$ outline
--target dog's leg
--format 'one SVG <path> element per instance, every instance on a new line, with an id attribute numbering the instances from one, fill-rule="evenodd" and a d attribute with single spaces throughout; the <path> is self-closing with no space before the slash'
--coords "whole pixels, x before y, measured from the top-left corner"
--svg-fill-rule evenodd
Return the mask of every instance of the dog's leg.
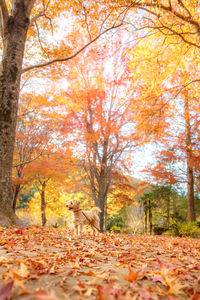
<path id="1" fill-rule="evenodd" d="M 78 236 L 78 225 L 75 225 L 75 235 Z"/>
<path id="2" fill-rule="evenodd" d="M 83 225 L 79 225 L 80 231 L 80 235 L 82 235 L 83 229 Z"/>
<path id="3" fill-rule="evenodd" d="M 99 233 L 100 233 L 100 221 L 98 217 L 96 224 L 96 228 L 99 228 L 97 229 L 99 230 L 95 229 L 98 237 Z"/>

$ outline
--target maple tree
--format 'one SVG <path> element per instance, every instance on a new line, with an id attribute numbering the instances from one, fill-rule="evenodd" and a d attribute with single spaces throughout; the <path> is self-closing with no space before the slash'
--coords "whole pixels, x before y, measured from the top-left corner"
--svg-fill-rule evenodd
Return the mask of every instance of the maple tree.
<path id="1" fill-rule="evenodd" d="M 117 64 L 113 64 L 113 79 L 110 74 L 106 74 L 105 63 L 106 63 L 104 47 L 96 53 L 92 52 L 93 63 L 97 61 L 92 67 L 90 63 L 90 51 L 88 54 L 89 59 L 85 58 L 83 62 L 78 60 L 74 64 L 74 69 L 70 68 L 71 74 L 71 78 L 70 87 L 58 99 L 65 110 L 63 124 L 60 131 L 64 134 L 67 129 L 67 138 L 69 134 L 69 140 L 73 141 L 72 148 L 76 157 L 78 154 L 82 166 L 87 175 L 87 180 L 90 190 L 90 196 L 96 205 L 101 209 L 100 220 L 100 227 L 102 231 L 106 222 L 107 198 L 111 184 L 113 171 L 119 168 L 124 168 L 128 167 L 130 154 L 137 145 L 137 139 L 133 138 L 134 132 L 132 116 L 135 112 L 129 110 L 130 103 L 132 99 L 125 90 L 128 82 L 126 70 L 121 68 L 121 73 L 117 69 Z M 71 132 L 69 133 L 69 128 L 71 128 Z"/>
<path id="2" fill-rule="evenodd" d="M 61 190 L 64 185 L 69 173 L 72 169 L 71 165 L 69 162 L 69 158 L 63 156 L 58 153 L 48 153 L 43 154 L 38 160 L 33 162 L 29 165 L 27 167 L 25 171 L 26 178 L 33 184 L 36 186 L 40 196 L 40 209 L 42 224 L 44 227 L 47 221 L 46 212 L 47 203 L 46 194 L 50 185 L 50 189 L 49 194 L 53 194 L 50 196 L 47 197 L 51 198 L 51 202 L 54 202 L 54 206 L 56 206 L 56 202 L 58 202 L 59 195 L 56 195 L 56 182 Z M 55 195 L 53 190 L 55 189 Z"/>
<path id="3" fill-rule="evenodd" d="M 116 170 L 114 170 L 112 174 L 112 186 L 110 187 L 110 191 L 108 201 L 108 213 L 111 215 L 118 212 L 120 210 L 124 208 L 125 206 L 130 205 L 138 205 L 136 200 L 135 199 L 136 197 L 139 193 L 137 186 L 138 186 L 137 180 L 134 180 L 132 177 L 126 176 L 122 173 Z"/>

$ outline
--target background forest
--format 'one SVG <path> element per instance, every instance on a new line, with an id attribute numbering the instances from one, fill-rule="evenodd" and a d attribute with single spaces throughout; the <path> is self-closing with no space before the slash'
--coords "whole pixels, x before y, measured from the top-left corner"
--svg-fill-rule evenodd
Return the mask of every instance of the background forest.
<path id="1" fill-rule="evenodd" d="M 161 1 L 73 1 L 73 5 L 68 1 L 33 1 L 32 16 L 27 33 L 25 51 L 21 76 L 14 145 L 14 153 L 12 157 L 12 197 L 5 196 L 6 201 L 12 204 L 12 210 L 26 224 L 67 227 L 71 229 L 71 214 L 67 211 L 66 202 L 71 199 L 78 199 L 81 203 L 81 208 L 88 209 L 95 205 L 101 208 L 100 223 L 101 230 L 108 230 L 112 232 L 163 234 L 198 237 L 200 220 L 200 105 L 199 94 L 200 90 L 199 67 L 200 60 L 199 49 L 200 7 L 198 1 L 165 0 Z M 3 206 L 6 174 L 9 167 L 5 162 L 5 155 L 12 154 L 3 141 L 0 148 L 1 168 L 1 211 L 5 212 Z M 4 17 L 7 16 L 2 2 L 8 6 L 7 13 L 11 13 L 10 2 L 1 0 L 0 4 Z M 17 8 L 13 5 L 13 15 L 17 22 Z M 3 49 L 3 62 L 7 51 Z M 4 112 L 3 105 L 0 112 Z"/>

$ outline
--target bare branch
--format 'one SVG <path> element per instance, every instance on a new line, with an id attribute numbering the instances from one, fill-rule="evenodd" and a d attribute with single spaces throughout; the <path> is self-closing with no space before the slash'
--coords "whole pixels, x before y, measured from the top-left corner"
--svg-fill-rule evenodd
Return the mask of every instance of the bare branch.
<path id="1" fill-rule="evenodd" d="M 44 15 L 44 11 L 39 12 L 37 15 L 36 15 L 33 17 L 32 18 L 30 21 L 29 27 L 32 27 L 35 22 L 36 22 L 38 18 L 42 17 Z"/>
<path id="2" fill-rule="evenodd" d="M 143 3 L 139 2 L 134 2 L 130 4 L 130 5 L 126 7 L 130 10 L 133 8 L 136 8 L 148 11 L 150 14 L 157 15 L 155 11 L 153 9 L 157 8 L 160 12 L 161 11 L 168 13 L 172 15 L 178 19 L 195 27 L 197 31 L 196 34 L 200 35 L 200 23 L 193 18 L 190 12 L 183 3 L 183 1 L 179 0 L 179 5 L 184 9 L 185 13 L 185 14 L 180 12 L 182 11 L 175 10 L 175 9 L 172 5 L 171 1 L 168 1 L 169 5 L 168 6 L 160 3 L 161 2 L 155 1 L 144 1 Z M 200 48 L 200 46 L 199 46 L 195 43 L 190 42 L 181 37 L 184 41 L 193 46 Z M 173 32 L 179 35 L 181 34 L 175 31 Z"/>
<path id="3" fill-rule="evenodd" d="M 23 166 L 32 162 L 38 159 L 42 154 L 41 152 L 40 154 L 35 157 L 32 159 L 28 161 L 26 161 L 16 165 L 13 165 L 13 168 L 20 167 L 18 166 Z"/>
<path id="4" fill-rule="evenodd" d="M 53 28 L 51 20 L 51 18 L 46 15 L 46 12 L 50 3 L 50 0 L 49 0 L 45 8 L 45 4 L 43 0 L 43 10 L 38 13 L 38 14 L 31 18 L 33 19 L 30 20 L 30 24 L 29 27 L 32 27 L 33 25 L 37 20 L 38 19 L 41 17 L 45 16 L 45 18 L 47 18 L 49 20 L 52 30 L 53 33 Z"/>
<path id="5" fill-rule="evenodd" d="M 47 62 L 31 66 L 23 69 L 22 72 L 23 73 L 27 72 L 33 69 L 40 68 L 48 66 L 57 62 L 62 62 L 67 61 L 77 56 L 86 49 L 86 48 L 97 40 L 104 34 L 114 29 L 121 27 L 123 24 L 122 22 L 121 24 L 114 26 L 108 28 L 95 37 L 94 39 L 89 42 L 81 48 L 75 53 L 72 55 L 68 57 L 55 59 Z"/>
<path id="6" fill-rule="evenodd" d="M 142 29 L 147 28 L 152 29 L 156 29 L 162 33 L 164 35 L 168 36 L 170 35 L 169 32 L 171 32 L 171 35 L 175 35 L 179 36 L 184 42 L 192 46 L 194 46 L 198 48 L 200 48 L 200 45 L 189 40 L 184 37 L 184 35 L 194 35 L 199 33 L 197 32 L 179 32 L 173 29 L 171 28 L 173 27 L 169 27 L 163 24 L 159 18 L 159 22 L 161 23 L 161 26 L 156 25 L 154 23 L 153 20 L 150 20 L 154 25 L 155 26 L 146 26 L 142 27 Z M 141 9 L 149 12 L 150 14 L 151 12 L 152 11 L 145 9 L 147 8 L 141 8 Z M 169 31 L 166 33 L 163 31 L 165 30 Z M 158 17 L 155 13 L 152 14 L 156 15 Z M 141 28 L 140 29 L 141 31 Z"/>
<path id="7" fill-rule="evenodd" d="M 155 3 L 147 2 L 142 5 L 144 8 L 145 6 L 150 7 L 155 7 L 159 9 L 170 13 L 175 16 L 181 20 L 194 26 L 197 28 L 198 34 L 200 31 L 200 24 L 198 22 L 191 18 L 191 14 L 189 17 L 187 17 L 179 12 L 175 10 L 175 9 L 170 6 L 166 6 L 159 3 Z M 136 6 L 138 6 L 138 8 L 141 8 L 141 4 Z"/>
<path id="8" fill-rule="evenodd" d="M 84 12 L 84 16 L 87 29 L 87 31 L 89 36 L 90 42 L 92 39 L 92 38 L 89 27 L 88 20 L 88 16 L 86 15 L 88 15 L 85 7 L 82 1 L 81 0 L 81 4 L 83 8 Z"/>
<path id="9" fill-rule="evenodd" d="M 198 48 L 200 48 L 200 45 L 199 45 L 188 40 L 183 36 L 183 33 L 180 33 L 176 31 L 171 28 L 166 26 L 167 25 L 162 25 L 162 27 L 160 27 L 160 31 L 162 29 L 166 29 L 175 35 L 179 36 L 184 42 L 192 46 L 194 46 Z M 164 34 L 163 30 L 162 33 Z M 157 29 L 159 29 L 158 27 Z"/>
<path id="10" fill-rule="evenodd" d="M 184 85 L 183 84 L 181 88 L 178 92 L 173 98 L 174 99 L 180 94 L 182 90 L 183 90 L 188 86 L 191 84 L 198 82 L 200 82 L 200 79 L 195 79 L 191 81 Z"/>
<path id="11" fill-rule="evenodd" d="M 45 49 L 44 48 L 41 41 L 40 36 L 39 28 L 38 27 L 37 22 L 35 22 L 36 26 L 38 39 L 40 46 L 42 50 L 47 56 L 49 59 L 49 56 Z"/>
<path id="12" fill-rule="evenodd" d="M 102 30 L 104 26 L 104 25 L 111 15 L 114 9 L 115 8 L 113 8 L 104 19 L 101 25 L 99 33 L 100 31 L 100 34 Z"/>

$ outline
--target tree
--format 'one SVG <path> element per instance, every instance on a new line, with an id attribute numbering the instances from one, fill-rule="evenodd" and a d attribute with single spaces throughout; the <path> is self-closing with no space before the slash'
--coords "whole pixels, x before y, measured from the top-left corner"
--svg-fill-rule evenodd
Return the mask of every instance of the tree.
<path id="1" fill-rule="evenodd" d="M 12 164 L 14 148 L 15 133 L 17 113 L 17 106 L 19 94 L 20 81 L 22 66 L 23 56 L 27 32 L 29 25 L 29 16 L 35 1 L 13 1 L 13 5 L 11 14 L 9 14 L 6 2 L 1 0 L 1 24 L 3 44 L 3 51 L 2 66 L 0 78 L 0 89 L 1 93 L 0 97 L 1 101 L 0 110 L 0 138 L 1 142 L 0 149 L 0 167 L 1 171 L 0 182 L 0 193 L 1 219 L 2 217 L 2 212 L 8 216 L 10 220 L 16 221 L 16 217 L 12 212 L 12 192 L 11 188 L 12 168 Z M 10 224 L 7 217 L 4 224 Z"/>
<path id="2" fill-rule="evenodd" d="M 177 202 L 178 195 L 176 191 L 171 187 L 167 185 L 153 185 L 149 190 L 144 193 L 144 194 L 141 198 L 141 200 L 144 206 L 145 216 L 145 230 L 147 233 L 148 223 L 149 225 L 149 231 L 151 235 L 154 226 L 155 232 L 156 233 L 162 233 L 165 229 L 169 230 L 171 223 L 171 218 L 177 218 L 179 214 L 175 211 L 171 204 L 175 197 Z M 172 210 L 173 208 L 173 212 L 172 214 Z"/>
<path id="3" fill-rule="evenodd" d="M 46 153 L 37 160 L 28 165 L 25 171 L 26 176 L 32 184 L 36 186 L 38 191 L 40 195 L 40 208 L 41 214 L 42 226 L 45 226 L 47 221 L 46 212 L 46 208 L 48 201 L 46 198 L 46 193 L 49 186 L 60 185 L 58 186 L 63 187 L 70 171 L 69 158 L 64 159 L 63 155 L 56 153 Z M 56 199 L 55 204 L 56 206 Z"/>
<path id="4" fill-rule="evenodd" d="M 75 156 L 79 155 L 82 160 L 82 166 L 87 174 L 87 178 L 90 189 L 90 194 L 96 206 L 101 209 L 100 220 L 100 227 L 103 231 L 107 207 L 107 197 L 112 181 L 112 172 L 118 168 L 125 168 L 130 162 L 130 153 L 137 145 L 137 139 L 134 138 L 134 130 L 132 120 L 133 112 L 129 110 L 131 99 L 128 94 L 127 83 L 127 73 L 123 69 L 119 74 L 116 70 L 118 66 L 113 67 L 114 78 L 110 75 L 105 75 L 105 59 L 99 60 L 99 52 L 102 58 L 105 54 L 101 47 L 97 53 L 92 53 L 93 61 L 99 61 L 99 63 L 93 65 L 93 70 L 88 62 L 89 69 L 87 69 L 87 60 L 75 62 L 74 71 L 75 73 L 67 92 L 63 93 L 62 102 L 65 106 L 66 114 L 64 117 L 62 131 L 65 136 L 65 129 L 71 128 L 71 132 L 69 136 Z"/>
<path id="5" fill-rule="evenodd" d="M 150 64 L 151 71 L 147 82 L 142 77 L 141 94 L 145 94 L 146 100 L 144 106 L 145 108 L 143 113 L 147 115 L 147 120 L 150 124 L 148 132 L 154 136 L 158 136 L 159 141 L 163 133 L 169 136 L 175 135 L 168 130 L 171 126 L 167 119 L 171 111 L 171 118 L 176 118 L 172 113 L 173 102 L 175 98 L 177 102 L 177 107 L 183 107 L 180 103 L 180 97 L 184 98 L 184 110 L 186 111 L 181 114 L 185 116 L 185 128 L 184 137 L 179 133 L 179 140 L 175 137 L 177 144 L 171 143 L 163 138 L 163 144 L 168 144 L 169 152 L 174 146 L 177 150 L 177 161 L 180 156 L 179 150 L 183 153 L 187 166 L 188 209 L 188 219 L 193 222 L 196 218 L 195 214 L 194 195 L 194 163 L 196 155 L 194 155 L 194 148 L 198 148 L 198 142 L 194 145 L 192 140 L 197 138 L 192 128 L 200 126 L 196 116 L 196 111 L 189 112 L 188 100 L 184 96 L 188 87 L 196 89 L 196 85 L 200 80 L 192 70 L 191 64 L 195 64 L 195 60 L 191 61 L 191 57 L 195 57 L 199 52 L 200 19 L 196 12 L 199 8 L 199 1 L 175 1 L 171 0 L 167 1 L 137 1 L 127 2 L 127 8 L 130 12 L 127 15 L 127 20 L 132 26 L 133 30 L 139 32 L 138 37 L 147 38 L 149 43 L 153 42 L 149 48 L 153 57 L 157 60 L 153 68 Z M 142 17 L 134 23 L 132 21 L 132 12 L 137 10 L 143 11 Z M 139 59 L 143 58 L 146 49 L 147 41 L 144 45 L 145 48 Z M 180 143 L 180 137 L 184 142 L 184 151 Z M 132 55 L 137 57 L 140 55 L 134 50 Z M 148 64 L 152 63 L 152 59 L 147 56 Z M 175 56 L 173 48 L 178 50 Z M 134 69 L 134 78 L 138 79 Z M 152 93 L 151 86 L 156 86 Z M 167 59 L 163 61 L 163 53 Z M 190 69 L 190 73 L 186 71 L 186 68 Z M 177 59 L 179 56 L 179 61 L 176 65 Z M 190 101 L 196 101 L 191 97 Z M 141 69 L 141 59 L 139 68 Z M 146 109 L 149 105 L 151 109 Z M 155 75 L 152 76 L 152 70 Z M 169 110 L 165 110 L 168 106 Z M 196 121 L 194 126 L 194 118 Z M 169 66 L 166 66 L 166 61 Z M 184 73 L 187 73 L 187 78 Z M 159 69 L 158 73 L 155 71 Z"/>
<path id="6" fill-rule="evenodd" d="M 18 118 L 16 131 L 15 144 L 15 148 L 13 162 L 13 166 L 14 170 L 13 175 L 13 210 L 15 211 L 17 200 L 19 193 L 28 180 L 25 176 L 25 169 L 27 165 L 38 159 L 42 155 L 44 151 L 50 150 L 53 146 L 52 135 L 53 129 L 56 133 L 56 130 L 53 118 L 45 117 L 45 111 L 47 107 L 44 103 L 46 102 L 45 97 L 34 96 L 29 94 L 24 94 L 20 99 L 18 114 Z"/>
<path id="7" fill-rule="evenodd" d="M 145 122 L 149 124 L 149 127 L 144 126 L 143 118 L 137 121 L 140 129 L 146 135 L 148 135 L 150 141 L 162 149 L 156 154 L 157 162 L 157 166 L 151 167 L 153 177 L 159 183 L 171 185 L 177 182 L 187 182 L 188 196 L 188 218 L 191 222 L 195 220 L 194 189 L 194 170 L 199 168 L 196 163 L 199 149 L 199 141 L 197 137 L 199 136 L 199 113 L 198 104 L 199 82 L 194 80 L 196 74 L 198 69 L 198 62 L 195 58 L 193 49 L 185 45 L 179 44 L 176 35 L 168 38 L 168 43 L 163 46 L 162 34 L 154 34 L 154 38 L 148 37 L 149 42 L 148 47 L 141 42 L 137 47 L 137 51 L 134 50 L 129 67 L 134 70 L 133 77 L 133 81 L 137 78 L 137 82 L 141 80 L 142 84 L 136 93 L 143 98 L 142 102 L 143 106 L 138 106 L 141 115 L 146 118 Z M 141 70 L 146 70 L 141 79 L 140 75 Z M 168 167 L 173 164 L 173 169 Z M 171 45 L 174 40 L 175 45 Z M 143 59 L 139 61 L 143 54 Z M 182 164 L 185 163 L 186 167 Z"/>
<path id="8" fill-rule="evenodd" d="M 11 4 L 11 8 L 5 0 L 0 0 L 1 17 L 1 31 L 3 52 L 2 61 L 2 66 L 0 76 L 0 166 L 0 207 L 1 225 L 7 225 L 14 223 L 21 223 L 12 210 L 12 204 L 13 198 L 11 186 L 12 170 L 17 114 L 20 84 L 22 72 L 28 71 L 32 69 L 47 66 L 57 62 L 62 62 L 71 59 L 80 53 L 89 45 L 94 42 L 103 34 L 122 25 L 123 21 L 123 17 L 111 23 L 106 24 L 106 19 L 107 11 L 104 11 L 104 7 L 99 6 L 95 3 L 92 3 L 87 10 L 87 4 L 77 1 L 73 5 L 67 1 L 58 1 L 44 1 L 38 2 L 34 0 L 13 0 Z M 80 26 L 85 25 L 87 36 L 90 28 L 94 25 L 91 20 L 95 20 L 95 27 L 89 35 L 89 39 L 83 45 L 76 48 L 68 47 L 67 51 L 59 53 L 50 47 L 48 52 L 44 50 L 49 44 L 50 39 L 42 38 L 45 45 L 41 43 L 41 35 L 45 38 L 45 29 L 52 30 L 52 20 L 56 21 L 56 18 L 64 12 L 72 12 L 78 16 L 80 22 Z M 38 49 L 35 43 L 36 38 L 39 41 L 40 51 L 42 62 L 33 66 L 26 66 L 22 71 L 23 57 L 25 56 L 25 64 L 30 61 L 29 58 L 33 56 L 33 47 L 36 54 Z M 27 53 L 24 55 L 26 41 L 30 42 L 26 46 Z M 98 18 L 95 11 L 100 8 Z M 75 42 L 73 34 L 71 40 Z M 83 12 L 82 18 L 80 12 Z M 59 26 L 57 21 L 57 30 Z M 61 54 L 64 53 L 64 58 Z"/>
<path id="9" fill-rule="evenodd" d="M 188 221 L 196 221 L 195 196 L 195 187 L 194 183 L 195 179 L 195 168 L 198 173 L 198 164 L 196 164 L 197 149 L 199 148 L 199 142 L 197 138 L 198 134 L 199 121 L 198 120 L 198 109 L 196 112 L 192 92 L 185 89 L 181 93 L 181 98 L 179 104 L 179 109 L 181 108 L 181 114 L 176 114 L 171 122 L 171 129 L 169 133 L 166 133 L 163 146 L 167 148 L 156 153 L 157 160 L 157 164 L 152 167 L 148 167 L 146 171 L 150 177 L 158 183 L 165 184 L 172 186 L 177 183 L 187 183 Z M 175 132 L 174 129 L 177 124 L 180 124 Z"/>

